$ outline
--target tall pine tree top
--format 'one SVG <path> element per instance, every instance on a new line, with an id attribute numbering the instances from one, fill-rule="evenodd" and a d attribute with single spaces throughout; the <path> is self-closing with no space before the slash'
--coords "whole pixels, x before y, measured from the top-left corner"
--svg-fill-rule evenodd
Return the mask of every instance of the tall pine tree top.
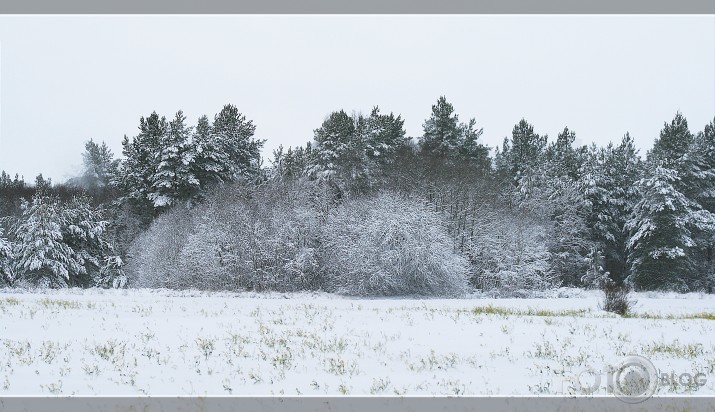
<path id="1" fill-rule="evenodd" d="M 659 137 L 655 141 L 652 149 L 648 154 L 648 159 L 651 164 L 656 167 L 663 167 L 673 169 L 679 171 L 683 171 L 685 167 L 685 157 L 693 140 L 693 135 L 689 132 L 687 120 L 679 111 L 670 124 L 666 123 L 660 133 Z"/>
<path id="2" fill-rule="evenodd" d="M 255 176 L 258 172 L 260 159 L 260 149 L 265 141 L 253 139 L 256 127 L 251 120 L 247 120 L 245 116 L 239 112 L 236 106 L 227 103 L 215 117 L 212 129 L 212 133 L 218 145 L 228 158 L 229 173 L 226 180 L 234 180 L 238 178 Z"/>
<path id="3" fill-rule="evenodd" d="M 432 106 L 432 112 L 430 117 L 424 122 L 423 127 L 424 133 L 420 141 L 421 146 L 423 151 L 439 155 L 446 155 L 458 147 L 459 134 L 459 128 L 458 117 L 454 112 L 453 105 L 447 101 L 445 96 L 440 96 L 436 104 Z"/>

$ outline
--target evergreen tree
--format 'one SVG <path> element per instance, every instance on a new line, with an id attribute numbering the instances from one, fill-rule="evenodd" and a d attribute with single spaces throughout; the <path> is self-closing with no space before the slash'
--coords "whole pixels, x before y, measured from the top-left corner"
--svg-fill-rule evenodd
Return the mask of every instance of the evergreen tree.
<path id="1" fill-rule="evenodd" d="M 32 202 L 23 201 L 22 205 L 23 215 L 13 234 L 16 240 L 14 254 L 16 260 L 15 271 L 19 279 L 35 284 L 53 287 L 67 287 L 70 283 L 70 279 L 83 271 L 82 265 L 76 261 L 74 251 L 64 242 L 62 230 L 63 222 L 63 215 L 58 199 L 38 194 L 33 197 Z"/>
<path id="2" fill-rule="evenodd" d="M 590 232 L 589 238 L 595 242 L 597 250 L 591 256 L 603 255 L 602 266 L 606 275 L 620 286 L 629 273 L 626 243 L 628 239 L 628 232 L 625 228 L 640 197 L 637 184 L 644 174 L 643 166 L 632 138 L 627 133 L 622 139 L 619 145 L 615 146 L 611 143 L 605 148 L 591 147 L 582 170 L 581 182 L 588 205 L 586 219 Z"/>
<path id="3" fill-rule="evenodd" d="M 525 119 L 521 119 L 519 123 L 513 127 L 511 141 L 505 138 L 502 149 L 498 155 L 497 164 L 499 171 L 505 174 L 512 180 L 514 184 L 518 185 L 527 172 L 538 164 L 546 148 L 547 142 L 547 136 L 541 136 L 535 133 L 533 127 Z"/>
<path id="4" fill-rule="evenodd" d="M 715 214 L 715 120 L 713 120 L 697 135 L 689 152 L 689 158 L 692 163 L 687 177 L 688 183 L 686 187 L 687 193 L 692 200 L 696 202 L 706 211 L 711 214 Z M 706 230 L 698 230 L 694 235 L 696 245 L 694 253 L 697 267 L 701 277 L 702 287 L 709 288 L 715 287 L 715 229 L 706 227 Z"/>
<path id="5" fill-rule="evenodd" d="M 544 156 L 541 162 L 532 161 L 519 175 L 518 200 L 520 205 L 528 205 L 532 209 L 540 210 L 547 217 L 550 224 L 550 237 L 548 243 L 550 269 L 561 279 L 563 284 L 578 285 L 588 269 L 588 258 L 593 248 L 593 243 L 589 236 L 587 223 L 588 203 L 578 178 L 581 165 L 580 155 L 572 146 L 576 135 L 566 128 L 559 136 L 556 142 L 543 150 Z M 523 140 L 517 140 L 523 147 Z M 515 135 L 521 137 L 524 133 Z"/>
<path id="6" fill-rule="evenodd" d="M 260 150 L 265 141 L 253 139 L 256 127 L 252 122 L 239 112 L 236 106 L 227 103 L 215 117 L 212 128 L 212 135 L 218 149 L 226 155 L 227 161 L 221 175 L 222 180 L 231 181 L 241 178 L 254 178 L 259 174 L 260 162 Z"/>
<path id="7" fill-rule="evenodd" d="M 82 154 L 84 169 L 81 179 L 82 185 L 88 189 L 105 188 L 111 184 L 118 165 L 118 161 L 114 159 L 114 155 L 104 141 L 100 146 L 91 139 L 85 143 L 85 152 Z"/>
<path id="8" fill-rule="evenodd" d="M 312 176 L 333 181 L 337 181 L 339 185 L 344 186 L 365 177 L 366 168 L 364 131 L 365 127 L 365 119 L 361 116 L 351 117 L 342 110 L 330 114 L 320 128 L 314 130 L 315 154 L 313 158 L 313 164 L 309 171 Z"/>
<path id="9" fill-rule="evenodd" d="M 96 285 L 107 254 L 111 251 L 111 247 L 105 238 L 109 222 L 103 219 L 103 211 L 92 208 L 89 197 L 75 197 L 62 208 L 62 241 L 71 249 L 73 258 L 82 268 L 74 276 L 69 278 L 68 286 L 88 287 Z"/>
<path id="10" fill-rule="evenodd" d="M 655 140 L 652 150 L 648 154 L 648 161 L 654 167 L 660 167 L 672 169 L 682 173 L 687 169 L 687 153 L 693 141 L 693 135 L 689 132 L 687 121 L 679 111 L 670 124 L 666 123 L 660 133 L 660 137 Z M 686 183 L 681 180 L 679 184 Z"/>
<path id="11" fill-rule="evenodd" d="M 0 173 L 0 189 L 4 189 L 12 187 L 12 180 L 9 174 L 7 174 L 3 169 Z"/>
<path id="12" fill-rule="evenodd" d="M 379 107 L 375 106 L 366 121 L 366 154 L 369 159 L 381 163 L 388 163 L 393 161 L 397 152 L 405 143 L 405 138 L 404 121 L 399 114 L 396 118 L 393 113 L 386 115 L 380 114 Z"/>
<path id="13" fill-rule="evenodd" d="M 459 158 L 476 165 L 477 169 L 485 173 L 491 169 L 491 160 L 489 156 L 490 148 L 482 144 L 477 140 L 483 135 L 483 128 L 476 130 L 476 120 L 472 118 L 467 124 L 460 124 L 460 141 L 458 150 Z"/>
<path id="14" fill-rule="evenodd" d="M 191 172 L 198 180 L 202 191 L 221 183 L 222 183 L 229 177 L 228 162 L 227 154 L 223 152 L 213 134 L 211 125 L 207 116 L 201 116 L 193 133 L 192 140 L 193 161 L 191 164 Z"/>
<path id="15" fill-rule="evenodd" d="M 460 137 L 460 132 L 458 118 L 454 111 L 453 105 L 447 101 L 445 96 L 440 96 L 436 104 L 432 106 L 432 112 L 430 117 L 424 122 L 423 127 L 424 133 L 420 140 L 420 145 L 423 152 L 432 154 L 440 157 L 444 157 L 458 149 Z"/>
<path id="16" fill-rule="evenodd" d="M 454 113 L 454 108 L 442 95 L 432 107 L 431 116 L 424 122 L 423 127 L 424 134 L 420 139 L 420 146 L 422 153 L 442 158 L 448 158 L 473 165 L 483 171 L 489 170 L 490 166 L 489 153 L 489 148 L 479 143 L 478 139 L 483 133 L 483 129 L 476 129 L 476 120 L 472 119 L 467 123 L 460 123 L 458 115 Z"/>
<path id="17" fill-rule="evenodd" d="M 567 177 L 575 181 L 579 179 L 579 175 L 585 151 L 585 148 L 577 149 L 573 147 L 576 135 L 573 131 L 565 127 L 563 131 L 558 134 L 556 141 L 547 146 L 545 153 L 546 157 L 550 169 L 549 174 L 560 178 Z"/>
<path id="18" fill-rule="evenodd" d="M 185 117 L 180 110 L 170 123 L 167 132 L 163 137 L 157 170 L 152 177 L 153 184 L 149 197 L 156 209 L 163 210 L 179 202 L 191 199 L 199 189 L 200 183 L 193 173 L 193 164 L 195 151 L 191 148 L 189 140 L 191 130 L 185 124 Z"/>
<path id="19" fill-rule="evenodd" d="M 696 268 L 691 257 L 691 249 L 695 244 L 691 231 L 708 223 L 704 221 L 698 205 L 691 201 L 677 190 L 680 178 L 675 170 L 662 167 L 657 167 L 651 176 L 640 181 L 639 186 L 642 197 L 635 207 L 633 218 L 626 225 L 630 235 L 627 245 L 631 267 L 631 273 L 628 279 L 636 287 L 646 289 L 668 289 L 687 290 L 696 274 Z"/>
<path id="20" fill-rule="evenodd" d="M 11 285 L 13 281 L 14 277 L 12 268 L 13 264 L 13 254 L 12 245 L 3 235 L 3 230 L 0 226 L 0 284 Z"/>
<path id="21" fill-rule="evenodd" d="M 690 150 L 690 158 L 693 159 L 694 166 L 692 179 L 693 179 L 692 190 L 693 198 L 705 209 L 715 214 L 715 119 L 705 126 L 704 130 L 697 135 Z"/>
<path id="22" fill-rule="evenodd" d="M 169 127 L 166 119 L 153 112 L 149 117 L 140 119 L 139 134 L 130 140 L 126 135 L 122 143 L 125 160 L 120 167 L 118 183 L 125 195 L 124 200 L 128 203 L 131 210 L 147 224 L 155 214 L 153 202 L 150 198 L 161 153 L 163 139 L 167 132 Z"/>
<path id="23" fill-rule="evenodd" d="M 36 176 L 35 183 L 36 194 L 37 193 L 45 194 L 48 193 L 52 186 L 51 179 L 45 179 L 41 173 Z"/>

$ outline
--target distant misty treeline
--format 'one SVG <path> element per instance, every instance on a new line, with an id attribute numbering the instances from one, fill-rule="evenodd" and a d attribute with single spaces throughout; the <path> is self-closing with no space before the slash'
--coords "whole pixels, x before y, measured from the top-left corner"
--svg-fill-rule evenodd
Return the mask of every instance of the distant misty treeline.
<path id="1" fill-rule="evenodd" d="M 90 141 L 85 145 L 83 174 L 59 186 L 38 176 L 34 186 L 3 172 L 0 176 L 0 282 L 12 286 L 122 286 L 243 290 L 320 290 L 353 295 L 458 295 L 472 288 L 513 294 L 562 286 L 590 287 L 609 284 L 630 286 L 642 290 L 711 290 L 715 282 L 715 119 L 694 134 L 680 112 L 665 125 L 642 160 L 629 134 L 606 146 L 574 146 L 575 132 L 566 128 L 553 139 L 539 133 L 523 118 L 494 152 L 480 142 L 482 131 L 474 119 L 461 123 L 450 102 L 440 96 L 417 138 L 406 137 L 401 117 L 375 108 L 367 115 L 339 111 L 329 114 L 306 145 L 275 150 L 267 161 L 260 156 L 264 141 L 254 139 L 255 125 L 230 104 L 211 119 L 205 115 L 191 125 L 180 110 L 171 120 L 154 113 L 140 120 L 138 135 L 124 138 L 122 158 L 117 160 L 106 144 Z"/>

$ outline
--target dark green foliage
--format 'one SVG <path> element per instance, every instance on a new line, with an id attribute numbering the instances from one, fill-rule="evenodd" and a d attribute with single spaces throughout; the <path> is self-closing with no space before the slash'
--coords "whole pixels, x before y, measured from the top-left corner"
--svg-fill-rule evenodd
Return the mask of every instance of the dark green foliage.
<path id="1" fill-rule="evenodd" d="M 614 281 L 621 282 L 627 277 L 630 271 L 626 244 L 629 238 L 629 234 L 625 227 L 631 216 L 640 195 L 637 188 L 637 183 L 643 177 L 644 169 L 630 134 L 626 134 L 618 145 L 609 144 L 606 148 L 592 147 L 588 153 L 581 179 L 587 204 L 586 223 L 589 229 L 589 238 L 593 240 L 599 252 L 603 254 L 603 270 Z"/>
<path id="2" fill-rule="evenodd" d="M 546 149 L 547 141 L 547 137 L 536 134 L 532 125 L 528 123 L 525 119 L 521 119 L 519 123 L 513 127 L 511 141 L 505 138 L 502 148 L 498 153 L 496 161 L 498 171 L 507 176 L 514 184 L 518 185 L 521 179 L 526 175 L 528 170 L 536 166 L 540 161 L 542 155 Z"/>
<path id="3" fill-rule="evenodd" d="M 483 134 L 483 129 L 476 129 L 476 119 L 470 119 L 468 123 L 459 123 L 458 115 L 454 113 L 454 106 L 442 95 L 432 107 L 432 114 L 423 124 L 424 133 L 420 140 L 420 149 L 422 153 L 445 162 L 447 161 L 468 163 L 481 173 L 485 173 L 490 169 L 489 148 L 478 142 L 479 137 Z"/>

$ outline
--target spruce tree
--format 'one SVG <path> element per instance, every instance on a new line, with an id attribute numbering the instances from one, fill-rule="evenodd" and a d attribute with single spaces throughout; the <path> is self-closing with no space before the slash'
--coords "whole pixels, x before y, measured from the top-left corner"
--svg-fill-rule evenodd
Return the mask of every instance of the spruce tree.
<path id="1" fill-rule="evenodd" d="M 31 202 L 23 201 L 22 205 L 23 215 L 14 232 L 15 241 L 15 249 L 13 253 L 16 259 L 15 271 L 19 279 L 38 285 L 54 287 L 67 287 L 70 283 L 70 279 L 83 271 L 83 267 L 75 258 L 74 251 L 64 242 L 62 230 L 63 226 L 63 215 L 58 199 L 40 194 L 36 194 Z"/>
<path id="2" fill-rule="evenodd" d="M 91 207 L 91 198 L 84 196 L 71 198 L 62 208 L 62 241 L 72 250 L 72 258 L 82 268 L 69 277 L 68 286 L 88 287 L 97 285 L 106 256 L 112 249 L 106 239 L 106 232 L 110 221 L 104 220 L 103 211 Z"/>

